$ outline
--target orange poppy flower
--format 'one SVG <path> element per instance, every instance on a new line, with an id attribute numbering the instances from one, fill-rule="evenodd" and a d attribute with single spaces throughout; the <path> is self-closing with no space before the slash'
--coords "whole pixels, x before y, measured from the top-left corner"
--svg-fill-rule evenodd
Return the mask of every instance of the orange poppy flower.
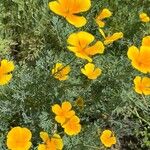
<path id="1" fill-rule="evenodd" d="M 5 59 L 3 59 L 0 63 L 0 85 L 2 85 L 6 84 L 11 80 L 12 76 L 11 72 L 14 70 L 14 65 L 12 61 L 9 61 Z"/>
<path id="2" fill-rule="evenodd" d="M 69 103 L 71 102 L 63 102 L 61 106 L 61 107 L 57 104 L 56 103 L 53 107 L 52 105 L 52 110 L 56 115 L 55 120 L 59 123 L 63 124 L 64 123 L 73 116 L 75 115 L 75 113 L 72 109 L 71 111 L 72 105 Z"/>
<path id="3" fill-rule="evenodd" d="M 91 63 L 89 63 L 85 65 L 84 68 L 81 69 L 81 72 L 85 75 L 90 79 L 97 79 L 98 75 L 99 77 L 101 73 L 102 72 L 100 68 L 95 68 L 95 65 Z"/>
<path id="4" fill-rule="evenodd" d="M 61 138 L 58 134 L 54 134 L 50 139 L 49 135 L 45 132 L 40 132 L 40 136 L 42 139 L 44 143 L 45 144 L 39 144 L 38 149 L 39 150 L 62 150 L 63 146 L 63 142 Z"/>
<path id="5" fill-rule="evenodd" d="M 140 76 L 136 76 L 134 80 L 134 84 L 136 86 L 134 88 L 137 93 L 146 95 L 150 95 L 150 78 L 146 77 L 141 78 Z"/>
<path id="6" fill-rule="evenodd" d="M 85 1 L 81 0 L 55 0 L 57 1 L 53 1 L 49 3 L 49 7 L 51 11 L 52 10 L 55 13 L 59 15 L 64 17 L 69 23 L 77 27 L 81 27 L 85 25 L 87 21 L 86 21 L 85 17 L 77 15 L 79 13 L 87 11 L 91 6 L 91 1 L 89 0 L 83 0 Z"/>
<path id="7" fill-rule="evenodd" d="M 140 13 L 139 17 L 141 21 L 146 23 L 149 22 L 150 22 L 150 18 L 147 14 L 142 12 L 143 13 Z"/>
<path id="8" fill-rule="evenodd" d="M 112 14 L 112 12 L 108 9 L 106 8 L 101 11 L 100 12 L 98 16 L 96 18 L 96 22 L 99 26 L 100 27 L 104 27 L 105 25 L 105 21 L 104 23 L 103 19 L 108 18 L 113 15 Z"/>
<path id="9" fill-rule="evenodd" d="M 68 79 L 68 75 L 70 71 L 70 66 L 63 67 L 65 66 L 61 63 L 56 63 L 55 67 L 52 69 L 52 76 L 53 74 L 55 78 L 61 81 L 67 80 Z"/>
<path id="10" fill-rule="evenodd" d="M 138 70 L 144 73 L 150 72 L 150 47 L 146 46 L 141 46 L 139 50 L 138 48 L 134 46 L 130 46 L 132 47 L 129 47 L 127 54 L 129 59 L 132 61 L 132 66 Z M 144 42 L 143 43 L 144 45 Z"/>
<path id="11" fill-rule="evenodd" d="M 30 146 L 31 148 L 32 143 L 30 142 L 32 134 L 31 134 L 30 130 L 26 129 L 28 128 L 15 127 L 13 128 L 8 132 L 7 139 L 7 147 L 11 150 L 29 150 Z"/>
<path id="12" fill-rule="evenodd" d="M 76 116 L 71 117 L 64 125 L 63 123 L 62 127 L 64 128 L 65 133 L 71 136 L 73 135 L 77 135 L 81 130 L 80 119 Z"/>
<path id="13" fill-rule="evenodd" d="M 108 130 L 104 130 L 101 135 L 100 138 L 101 142 L 107 147 L 110 147 L 114 144 L 116 144 L 116 138 L 113 134 L 112 131 Z"/>
<path id="14" fill-rule="evenodd" d="M 104 51 L 104 46 L 102 42 L 100 41 L 98 41 L 93 45 L 92 46 L 90 45 L 94 40 L 95 39 L 93 35 L 87 32 L 81 31 L 80 32 L 74 33 L 72 33 L 69 37 L 67 41 L 69 45 L 68 48 L 70 51 L 74 52 L 77 57 L 88 60 L 90 62 L 92 62 L 92 60 L 91 56 L 98 54 L 102 54 Z"/>

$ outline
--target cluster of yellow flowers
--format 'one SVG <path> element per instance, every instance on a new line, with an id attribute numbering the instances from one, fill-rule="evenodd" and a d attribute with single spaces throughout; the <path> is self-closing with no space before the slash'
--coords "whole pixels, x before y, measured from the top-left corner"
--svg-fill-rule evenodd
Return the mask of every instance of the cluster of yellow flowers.
<path id="1" fill-rule="evenodd" d="M 7 139 L 6 143 L 8 148 L 11 150 L 29 150 L 31 148 L 32 144 L 31 142 L 32 134 L 30 130 L 26 128 L 23 128 L 19 126 L 13 128 L 8 132 L 7 137 Z M 62 150 L 64 145 L 63 142 L 63 141 L 59 134 L 56 134 L 56 133 L 51 136 L 49 136 L 47 132 L 40 132 L 40 136 L 43 141 L 43 143 L 38 145 L 38 150 Z M 111 130 L 104 130 L 100 136 L 100 139 L 103 144 L 107 147 L 111 147 L 114 144 L 116 144 L 116 138 Z M 74 128 L 73 124 L 70 124 L 70 127 L 73 128 Z"/>
<path id="2" fill-rule="evenodd" d="M 95 68 L 95 66 L 92 62 L 92 56 L 104 53 L 105 46 L 103 45 L 107 45 L 112 43 L 117 40 L 122 38 L 124 33 L 120 32 L 114 33 L 113 35 L 105 36 L 104 30 L 100 29 L 100 28 L 105 26 L 104 18 L 109 18 L 112 14 L 112 12 L 105 8 L 102 11 L 101 10 L 95 20 L 98 25 L 100 33 L 101 33 L 104 39 L 104 42 L 98 41 L 96 41 L 94 36 L 92 34 L 85 31 L 80 31 L 70 34 L 67 40 L 68 46 L 66 47 L 78 57 L 82 59 L 86 60 L 90 63 L 85 64 L 84 68 L 81 68 L 81 72 L 89 79 L 93 80 L 100 76 L 102 71 L 100 68 Z M 63 17 L 71 24 L 78 28 L 84 26 L 87 22 L 86 18 L 82 16 L 76 15 L 79 13 L 84 12 L 90 9 L 91 5 L 91 0 L 84 0 L 86 1 L 78 0 L 79 1 L 71 0 L 60 0 L 58 1 L 53 1 L 49 3 L 49 8 L 55 13 Z M 65 66 L 61 63 L 56 63 L 55 67 L 52 70 L 52 75 L 57 79 L 61 81 L 63 80 L 67 80 L 68 79 L 68 75 L 70 71 L 70 66 Z"/>
<path id="3" fill-rule="evenodd" d="M 150 36 L 147 36 L 143 38 L 141 47 L 139 49 L 135 46 L 133 46 L 129 47 L 127 54 L 129 59 L 132 61 L 132 66 L 139 71 L 145 74 L 148 73 L 150 73 Z M 146 77 L 143 77 L 143 78 L 139 76 L 136 76 L 134 80 L 135 87 L 134 88 L 137 93 L 146 95 L 150 95 L 150 78 Z"/>
<path id="4" fill-rule="evenodd" d="M 73 52 L 76 56 L 89 62 L 82 68 L 81 67 L 81 72 L 89 79 L 95 80 L 99 75 L 100 77 L 102 70 L 96 67 L 92 62 L 92 57 L 95 55 L 104 53 L 105 45 L 110 44 L 119 39 L 123 38 L 123 32 L 117 32 L 111 35 L 106 36 L 102 29 L 105 25 L 104 19 L 112 16 L 112 12 L 108 9 L 104 8 L 98 15 L 95 20 L 99 28 L 99 33 L 103 36 L 104 40 L 103 42 L 94 40 L 96 39 L 92 34 L 85 31 L 81 31 L 70 34 L 67 40 L 68 45 L 67 47 L 69 51 Z M 57 0 L 49 3 L 49 8 L 54 12 L 59 15 L 64 17 L 68 22 L 78 28 L 84 26 L 87 22 L 86 18 L 82 16 L 76 15 L 82 12 L 89 10 L 91 6 L 91 0 Z M 77 135 L 81 131 L 81 127 L 80 120 L 75 114 L 75 110 L 72 110 L 72 106 L 70 102 L 64 101 L 61 106 L 57 104 L 52 106 L 52 110 L 55 115 L 55 120 L 64 128 L 64 132 L 68 135 Z M 134 46 L 129 47 L 127 55 L 132 62 L 132 66 L 143 73 L 150 73 L 150 35 L 143 38 L 141 47 L 139 49 Z M 11 150 L 29 150 L 32 144 L 31 141 L 32 134 L 30 130 L 26 128 L 18 127 L 13 128 L 8 132 L 7 137 L 7 147 Z M 44 143 L 38 145 L 38 150 L 63 150 L 63 141 L 59 134 L 54 133 L 54 134 L 50 136 L 45 132 L 40 132 L 40 136 Z M 6 84 L 11 80 L 12 76 L 12 72 L 15 68 L 13 62 L 3 59 L 0 63 L 0 85 Z M 135 87 L 135 91 L 140 94 L 150 95 L 150 78 L 144 77 L 136 76 L 134 80 Z M 64 65 L 61 63 L 56 63 L 52 71 L 52 75 L 57 79 L 61 81 L 68 79 L 68 74 L 70 73 L 71 69 L 69 65 Z M 110 147 L 114 144 L 116 144 L 116 138 L 111 130 L 104 130 L 100 136 L 100 140 L 106 147 Z M 150 22 L 150 19 L 148 15 L 144 13 L 141 13 L 140 16 L 141 21 L 146 22 Z"/>
<path id="5" fill-rule="evenodd" d="M 9 131 L 9 132 L 7 136 L 7 143 L 6 141 L 7 147 L 11 150 L 29 150 L 32 145 L 31 140 L 32 134 L 30 130 L 26 128 L 23 128 L 18 126 L 13 128 Z M 38 146 L 38 150 L 62 150 L 63 146 L 63 142 L 61 138 L 58 134 L 54 134 L 53 136 L 49 137 L 49 135 L 45 132 L 40 132 L 40 137 L 42 138 L 43 142 L 43 144 L 39 144 Z"/>
<path id="6" fill-rule="evenodd" d="M 75 115 L 75 111 L 71 110 L 72 108 L 72 106 L 70 102 L 64 101 L 66 102 L 63 102 L 61 106 L 57 104 L 56 104 L 53 106 L 52 107 L 53 114 L 54 112 L 56 116 L 55 119 L 56 121 L 61 124 L 61 125 L 64 129 L 65 133 L 69 135 L 74 135 L 78 134 L 81 130 L 80 119 Z"/>

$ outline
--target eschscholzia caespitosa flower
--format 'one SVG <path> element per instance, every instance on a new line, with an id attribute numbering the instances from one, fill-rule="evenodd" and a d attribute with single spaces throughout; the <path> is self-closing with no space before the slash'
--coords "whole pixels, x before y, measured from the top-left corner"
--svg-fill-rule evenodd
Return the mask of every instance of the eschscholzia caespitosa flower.
<path id="1" fill-rule="evenodd" d="M 64 132 L 69 135 L 71 136 L 74 135 L 78 134 L 81 130 L 80 119 L 76 116 L 74 111 L 72 109 L 71 111 L 72 105 L 69 103 L 71 102 L 63 102 L 61 107 L 57 104 L 56 103 L 53 107 L 52 105 L 52 110 L 56 115 L 55 120 L 59 123 L 60 123 L 63 128 L 64 128 Z"/>
<path id="2" fill-rule="evenodd" d="M 52 108 L 53 114 L 54 112 L 56 116 L 55 119 L 57 122 L 63 124 L 64 123 L 73 116 L 75 115 L 75 113 L 72 109 L 71 111 L 72 106 L 70 102 L 63 102 L 61 106 L 57 104 L 53 105 Z"/>
<path id="3" fill-rule="evenodd" d="M 32 136 L 31 131 L 29 129 L 20 127 L 18 126 L 19 127 L 15 127 L 10 130 L 7 135 L 7 143 L 6 141 L 8 149 L 13 150 L 29 150 L 32 144 L 30 141 Z"/>
<path id="4" fill-rule="evenodd" d="M 108 17 L 112 16 L 112 12 L 108 9 L 106 8 L 101 11 L 100 12 L 98 16 L 96 18 L 96 23 L 97 23 L 99 27 L 104 27 L 105 26 L 105 22 L 103 20 L 106 18 L 110 18 Z"/>
<path id="5" fill-rule="evenodd" d="M 142 72 L 142 73 L 146 73 L 150 72 L 150 47 L 148 46 L 141 46 L 139 50 L 136 46 L 132 46 L 130 47 L 129 48 L 127 54 L 129 59 L 132 61 L 132 66 L 136 69 Z"/>
<path id="6" fill-rule="evenodd" d="M 64 128 L 64 132 L 69 135 L 72 136 L 73 135 L 77 135 L 81 130 L 80 119 L 76 116 L 75 115 L 72 117 L 64 124 L 61 126 Z"/>
<path id="7" fill-rule="evenodd" d="M 38 146 L 38 150 L 62 150 L 63 148 L 63 142 L 60 136 L 61 135 L 55 134 L 51 137 L 50 138 L 47 132 L 40 132 L 40 136 L 44 143 L 43 144 L 39 144 Z"/>
<path id="8" fill-rule="evenodd" d="M 104 130 L 101 135 L 100 138 L 101 142 L 106 146 L 104 147 L 110 147 L 114 144 L 116 144 L 116 138 L 111 130 Z"/>
<path id="9" fill-rule="evenodd" d="M 102 42 L 101 41 L 97 41 L 94 45 L 90 45 L 94 40 L 95 39 L 93 35 L 87 32 L 81 31 L 80 32 L 74 33 L 72 33 L 69 37 L 67 41 L 69 45 L 68 48 L 70 51 L 74 52 L 77 57 L 88 60 L 90 62 L 92 62 L 92 60 L 91 56 L 98 54 L 102 54 L 104 51 L 104 46 Z"/>
<path id="10" fill-rule="evenodd" d="M 85 1 L 81 0 L 57 0 L 55 1 L 49 2 L 49 6 L 50 10 L 51 10 L 58 15 L 63 16 L 68 22 L 76 27 L 81 27 L 85 25 L 86 23 L 87 22 L 85 17 L 77 15 L 79 13 L 84 12 L 90 9 L 91 5 L 91 0 L 83 0 Z"/>
<path id="11" fill-rule="evenodd" d="M 90 79 L 95 80 L 93 79 L 97 79 L 97 77 L 101 75 L 101 71 L 102 72 L 100 68 L 95 68 L 95 65 L 91 63 L 89 63 L 85 65 L 84 68 L 81 69 L 81 72 L 85 75 Z"/>
<path id="12" fill-rule="evenodd" d="M 52 69 L 52 75 L 57 79 L 61 81 L 67 80 L 68 79 L 68 75 L 70 71 L 70 66 L 68 65 L 69 66 L 65 66 L 61 63 L 56 63 L 55 67 Z"/>
<path id="13" fill-rule="evenodd" d="M 117 32 L 112 35 L 106 36 L 103 30 L 101 29 L 99 29 L 99 31 L 104 38 L 105 40 L 104 41 L 104 45 L 107 45 L 113 43 L 113 42 L 118 40 L 122 38 L 123 38 L 123 33 L 121 32 Z"/>
<path id="14" fill-rule="evenodd" d="M 146 95 L 150 95 L 150 78 L 146 77 L 143 77 L 143 78 L 139 76 L 136 76 L 134 80 L 134 86 L 135 84 L 134 88 L 137 93 Z"/>
<path id="15" fill-rule="evenodd" d="M 147 14 L 142 12 L 143 13 L 140 13 L 139 17 L 141 21 L 146 23 L 149 22 L 150 22 L 150 18 Z"/>
<path id="16" fill-rule="evenodd" d="M 15 66 L 14 68 L 14 63 L 11 61 L 9 61 L 5 59 L 3 59 L 0 63 L 0 85 L 4 85 L 8 83 L 11 79 L 12 77 L 12 73 L 10 73 L 14 70 Z"/>

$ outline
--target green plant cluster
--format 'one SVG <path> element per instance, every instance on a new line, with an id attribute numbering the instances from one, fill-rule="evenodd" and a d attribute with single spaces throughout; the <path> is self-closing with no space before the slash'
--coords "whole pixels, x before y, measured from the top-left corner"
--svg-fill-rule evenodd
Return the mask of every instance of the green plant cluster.
<path id="1" fill-rule="evenodd" d="M 127 53 L 128 47 L 134 44 L 139 46 L 143 37 L 150 34 L 150 25 L 141 23 L 139 19 L 139 12 L 144 11 L 150 14 L 150 0 L 92 0 L 92 8 L 84 14 L 88 21 L 87 25 L 78 30 L 66 22 L 63 18 L 56 15 L 49 10 L 48 5 L 49 0 L 1 0 L 0 5 L 0 59 L 7 58 L 14 60 L 15 64 L 15 69 L 12 80 L 8 85 L 0 87 L 0 150 L 6 150 L 6 137 L 7 133 L 11 128 L 19 125 L 27 127 L 32 131 L 33 137 L 33 144 L 32 149 L 37 149 L 37 143 L 41 143 L 39 136 L 39 131 L 46 131 L 51 134 L 56 130 L 62 133 L 64 144 L 64 150 L 92 150 L 102 146 L 99 139 L 101 132 L 105 129 L 113 129 L 117 138 L 117 145 L 111 149 L 121 150 L 150 150 L 150 97 L 138 95 L 133 88 L 133 78 L 141 73 L 132 68 L 131 64 L 127 57 Z M 105 53 L 100 56 L 94 56 L 94 63 L 102 69 L 102 74 L 97 80 L 88 80 L 85 76 L 81 74 L 80 69 L 86 62 L 75 57 L 74 54 L 68 51 L 66 39 L 73 32 L 83 30 L 91 33 L 96 36 L 96 39 L 103 40 L 94 21 L 95 16 L 102 8 L 109 8 L 113 13 L 112 17 L 107 20 L 107 24 L 105 30 L 107 34 L 122 31 L 124 34 L 124 38 L 110 45 L 105 49 Z M 61 104 L 63 100 L 68 100 L 72 103 L 75 110 L 81 120 L 82 132 L 78 135 L 73 137 L 65 136 L 60 127 L 54 120 L 54 115 L 51 110 L 51 106 L 56 103 Z M 54 78 L 51 74 L 51 70 L 57 62 L 62 62 L 71 66 L 71 72 L 68 80 L 62 82 Z M 74 103 L 78 97 L 82 97 L 84 101 L 83 109 Z"/>

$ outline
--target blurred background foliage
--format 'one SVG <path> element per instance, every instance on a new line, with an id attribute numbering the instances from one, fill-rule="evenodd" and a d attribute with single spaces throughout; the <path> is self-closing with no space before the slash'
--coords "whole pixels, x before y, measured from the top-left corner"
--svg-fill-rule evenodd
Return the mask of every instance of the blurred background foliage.
<path id="1" fill-rule="evenodd" d="M 65 145 L 63 150 L 94 150 L 89 145 L 97 147 L 102 146 L 99 140 L 99 136 L 102 130 L 107 129 L 112 129 L 117 136 L 117 145 L 111 149 L 122 150 L 146 150 L 150 149 L 150 96 L 141 96 L 135 93 L 133 89 L 133 80 L 136 75 L 144 75 L 132 68 L 126 54 L 129 46 L 134 44 L 140 46 L 142 37 L 150 34 L 150 24 L 144 24 L 139 21 L 139 13 L 143 11 L 150 15 L 150 0 L 92 0 L 92 6 L 90 10 L 83 14 L 88 20 L 87 25 L 78 30 L 66 22 L 63 18 L 56 15 L 49 10 L 48 5 L 49 0 L 0 0 L 0 59 L 6 58 L 14 60 L 16 67 L 13 73 L 13 79 L 8 85 L 0 87 L 0 149 L 5 150 L 6 148 L 5 142 L 7 133 L 10 128 L 18 125 L 30 128 L 33 134 L 33 149 L 36 149 L 38 143 L 40 143 L 39 132 L 44 130 L 50 133 L 50 134 L 56 130 L 61 133 Z M 89 80 L 80 73 L 80 69 L 86 62 L 77 58 L 70 52 L 66 49 L 66 39 L 70 33 L 81 30 L 87 31 L 95 35 L 96 39 L 103 40 L 94 19 L 98 12 L 106 7 L 113 12 L 113 16 L 106 21 L 106 25 L 104 29 L 107 34 L 112 34 L 120 31 L 124 33 L 124 38 L 107 47 L 104 54 L 99 56 L 95 56 L 93 62 L 102 69 L 102 74 L 98 79 L 93 81 Z M 61 127 L 55 123 L 53 114 L 51 111 L 51 106 L 56 103 L 60 103 L 65 100 L 69 100 L 73 104 L 73 108 L 81 119 L 82 128 L 82 132 L 78 135 L 74 137 L 69 137 L 63 134 Z M 62 62 L 66 64 L 70 63 L 72 70 L 68 81 L 61 82 L 53 78 L 51 74 L 51 70 L 56 62 Z M 76 100 L 82 98 L 83 106 L 79 105 Z"/>

